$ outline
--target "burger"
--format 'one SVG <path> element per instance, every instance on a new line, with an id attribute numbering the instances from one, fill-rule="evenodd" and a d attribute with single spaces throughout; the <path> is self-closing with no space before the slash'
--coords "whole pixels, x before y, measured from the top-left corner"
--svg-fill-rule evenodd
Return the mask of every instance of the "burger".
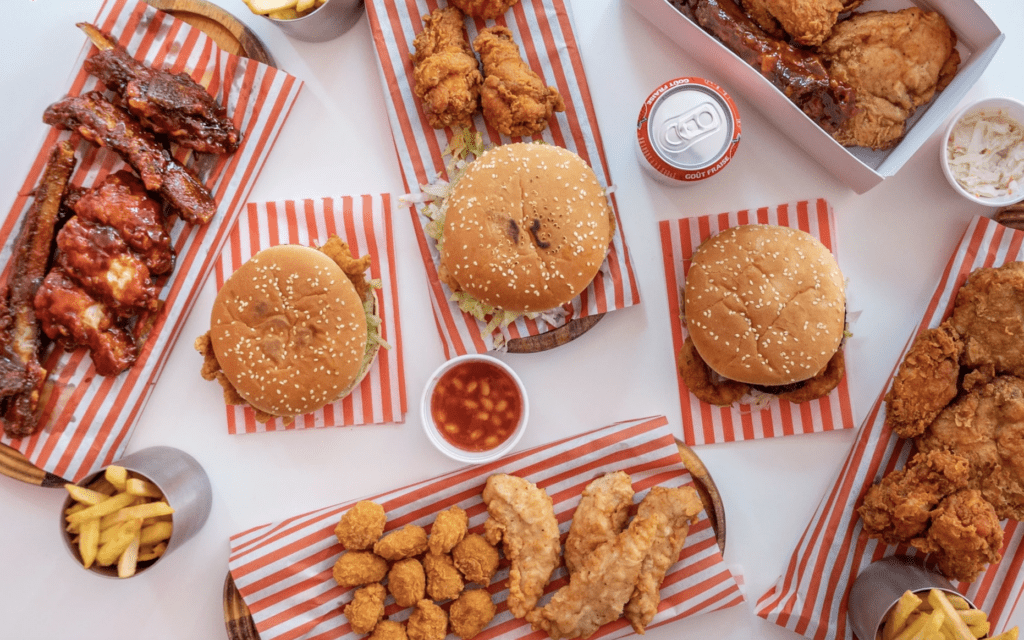
<path id="1" fill-rule="evenodd" d="M 584 160 L 569 150 L 549 144 L 515 143 L 491 148 L 469 163 L 447 197 L 438 246 L 440 255 L 439 276 L 460 301 L 470 300 L 481 313 L 477 317 L 499 311 L 515 316 L 547 311 L 571 301 L 593 281 L 606 257 L 614 231 L 614 215 L 596 175 Z"/>
<path id="2" fill-rule="evenodd" d="M 227 404 L 251 406 L 262 423 L 279 416 L 288 424 L 298 415 L 309 413 L 348 395 L 367 373 L 381 344 L 374 288 L 364 275 L 370 264 L 369 256 L 354 259 L 345 243 L 334 235 L 319 249 L 296 245 L 280 245 L 260 251 L 230 276 L 216 296 L 211 314 L 211 330 L 196 340 L 195 348 L 204 355 L 203 378 L 220 382 Z"/>
<path id="3" fill-rule="evenodd" d="M 770 394 L 792 402 L 803 402 L 827 395 L 841 381 L 845 368 L 842 347 L 845 331 L 845 281 L 834 257 L 822 243 L 806 232 L 781 226 L 753 224 L 728 228 L 700 245 L 693 256 L 684 287 L 683 302 L 686 327 L 689 334 L 677 358 L 679 372 L 687 386 L 701 401 L 724 406 L 743 400 L 753 391 Z"/>

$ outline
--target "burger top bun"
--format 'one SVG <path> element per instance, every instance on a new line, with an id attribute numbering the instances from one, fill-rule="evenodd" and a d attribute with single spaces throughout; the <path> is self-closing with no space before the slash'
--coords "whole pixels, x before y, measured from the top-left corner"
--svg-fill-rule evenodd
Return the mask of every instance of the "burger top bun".
<path id="1" fill-rule="evenodd" d="M 509 311 L 527 312 L 551 309 L 572 300 L 594 279 L 607 253 L 613 230 L 613 216 L 605 194 L 590 166 L 576 154 L 556 145 L 516 143 L 491 148 L 470 164 L 450 195 L 445 219 L 441 257 L 441 279 L 454 290 L 462 289 L 482 302 Z"/>
<path id="2" fill-rule="evenodd" d="M 844 280 L 835 259 L 828 249 L 810 234 L 790 228 L 768 225 L 746 225 L 729 228 L 704 242 L 693 255 L 684 290 L 684 305 L 688 331 L 699 354 L 712 369 L 729 379 L 750 384 L 772 386 L 789 384 L 811 378 L 823 369 L 838 349 L 845 330 L 845 301 Z"/>
<path id="3" fill-rule="evenodd" d="M 211 317 L 210 342 L 220 367 L 239 395 L 259 411 L 278 416 L 292 417 L 313 411 L 339 398 L 359 373 L 367 342 L 366 319 L 361 301 L 352 283 L 336 262 L 319 250 L 298 245 L 282 245 L 260 251 L 231 275 L 217 294 Z"/>

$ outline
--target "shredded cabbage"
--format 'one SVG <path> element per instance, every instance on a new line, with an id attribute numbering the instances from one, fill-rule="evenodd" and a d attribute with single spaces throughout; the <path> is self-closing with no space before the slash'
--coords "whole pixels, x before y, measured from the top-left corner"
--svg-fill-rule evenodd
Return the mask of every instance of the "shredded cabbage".
<path id="1" fill-rule="evenodd" d="M 1024 178 L 1024 127 L 1001 110 L 973 112 L 961 120 L 952 130 L 947 145 L 947 156 L 951 172 L 956 180 L 968 193 L 980 198 L 993 198 L 1019 194 Z"/>

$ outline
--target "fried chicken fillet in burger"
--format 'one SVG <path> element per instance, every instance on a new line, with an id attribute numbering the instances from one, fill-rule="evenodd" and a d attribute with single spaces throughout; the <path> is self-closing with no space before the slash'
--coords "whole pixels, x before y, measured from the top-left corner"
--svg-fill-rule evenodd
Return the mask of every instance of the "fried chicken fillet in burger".
<path id="1" fill-rule="evenodd" d="M 196 340 L 195 348 L 204 355 L 203 378 L 221 383 L 227 404 L 251 405 L 261 423 L 278 416 L 291 423 L 295 416 L 312 412 L 347 395 L 364 378 L 380 347 L 375 292 L 363 273 L 369 268 L 370 257 L 352 258 L 347 245 L 334 235 L 319 249 L 296 245 L 280 245 L 260 251 L 230 276 L 218 293 L 213 306 L 210 331 Z"/>
<path id="2" fill-rule="evenodd" d="M 440 249 L 439 278 L 454 292 L 464 292 L 485 305 L 505 311 L 525 314 L 553 309 L 572 300 L 593 281 L 606 257 L 614 233 L 614 216 L 604 191 L 592 169 L 575 153 L 551 144 L 515 143 L 492 147 L 473 161 L 455 184 L 447 202 Z"/>
<path id="3" fill-rule="evenodd" d="M 684 287 L 683 302 L 688 336 L 677 358 L 679 372 L 690 391 L 703 402 L 723 406 L 740 401 L 753 390 L 776 395 L 782 399 L 799 403 L 825 396 L 841 381 L 845 368 L 841 346 L 845 333 L 845 282 L 834 256 L 817 239 L 805 232 L 785 227 L 755 224 L 728 228 L 701 244 L 693 256 Z"/>

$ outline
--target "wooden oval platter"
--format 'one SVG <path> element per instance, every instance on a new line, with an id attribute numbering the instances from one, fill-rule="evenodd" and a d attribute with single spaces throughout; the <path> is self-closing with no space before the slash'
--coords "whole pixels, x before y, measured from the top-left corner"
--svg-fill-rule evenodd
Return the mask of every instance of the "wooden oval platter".
<path id="1" fill-rule="evenodd" d="M 703 463 L 692 449 L 677 439 L 677 446 L 684 464 L 694 480 L 695 485 L 710 519 L 720 550 L 724 553 L 726 536 L 724 507 L 718 489 Z M 223 586 L 223 600 L 224 620 L 229 640 L 259 640 L 259 635 L 247 606 L 236 586 L 229 571 Z"/>
<path id="2" fill-rule="evenodd" d="M 258 37 L 236 17 L 205 0 L 147 0 L 148 4 L 177 18 L 201 30 L 213 39 L 220 48 L 232 54 L 245 57 L 273 66 L 274 60 Z M 31 484 L 46 487 L 61 487 L 65 483 L 64 479 L 36 467 L 17 450 L 0 442 L 0 474 Z"/>
<path id="3" fill-rule="evenodd" d="M 549 350 L 565 344 L 575 339 L 589 330 L 602 318 L 604 314 L 599 314 L 575 319 L 556 329 L 542 334 L 509 340 L 507 344 L 507 351 L 511 353 L 535 353 Z"/>

